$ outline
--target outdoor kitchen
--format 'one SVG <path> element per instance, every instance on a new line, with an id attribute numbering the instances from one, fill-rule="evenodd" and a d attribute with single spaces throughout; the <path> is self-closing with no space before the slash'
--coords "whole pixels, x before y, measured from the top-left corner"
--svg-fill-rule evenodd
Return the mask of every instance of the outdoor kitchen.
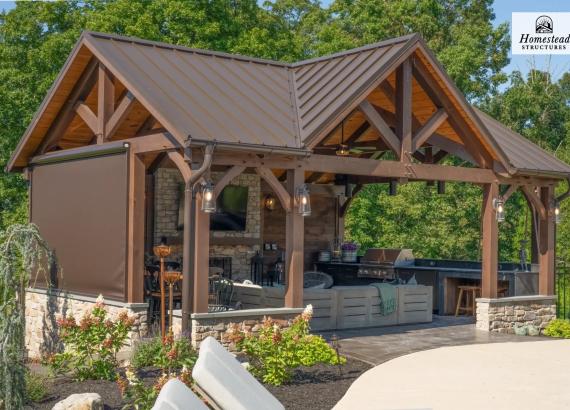
<path id="1" fill-rule="evenodd" d="M 457 313 L 457 307 L 472 303 L 475 298 L 480 296 L 481 276 L 481 263 L 474 261 L 446 260 L 416 258 L 413 249 L 371 248 L 361 252 L 357 244 L 341 240 L 344 235 L 343 216 L 352 198 L 347 196 L 348 188 L 337 180 L 328 185 L 307 184 L 309 213 L 305 216 L 304 243 L 304 303 L 313 305 L 315 309 L 314 329 L 328 329 L 424 322 L 430 322 L 432 314 L 452 315 Z M 286 282 L 285 275 L 285 211 L 274 195 L 270 186 L 256 173 L 246 171 L 227 184 L 219 195 L 211 213 L 209 259 L 211 280 L 222 279 L 231 280 L 233 288 L 232 295 L 223 303 L 230 309 L 283 308 Z M 154 212 L 154 229 L 149 242 L 156 245 L 160 242 L 169 243 L 173 251 L 166 263 L 176 269 L 183 263 L 180 248 L 183 223 L 180 216 L 183 205 L 180 187 L 183 179 L 167 160 L 154 173 Z M 521 263 L 500 263 L 498 267 L 498 293 L 500 297 L 534 295 L 538 290 L 538 266 Z M 382 284 L 395 289 L 388 297 L 394 298 L 394 312 L 380 312 L 382 290 L 373 287 Z M 462 301 L 458 300 L 462 287 L 471 290 L 472 300 L 468 300 L 469 295 L 462 296 Z M 223 173 L 217 170 L 210 175 L 216 183 Z"/>

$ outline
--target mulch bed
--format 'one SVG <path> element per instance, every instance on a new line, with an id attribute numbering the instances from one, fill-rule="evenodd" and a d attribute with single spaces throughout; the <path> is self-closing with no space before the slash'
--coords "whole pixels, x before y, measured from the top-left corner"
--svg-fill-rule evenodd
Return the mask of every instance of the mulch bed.
<path id="1" fill-rule="evenodd" d="M 314 410 L 327 410 L 332 408 L 342 397 L 357 377 L 370 368 L 368 364 L 352 359 L 348 359 L 347 363 L 343 366 L 340 375 L 337 367 L 322 365 L 317 365 L 310 368 L 300 368 L 296 370 L 293 379 L 288 384 L 280 386 L 266 386 L 271 393 L 289 410 L 309 409 Z M 50 410 L 58 402 L 75 393 L 95 392 L 102 396 L 106 409 L 121 409 L 124 405 L 118 387 L 115 382 L 101 381 L 92 381 L 76 382 L 66 378 L 57 378 L 51 385 L 49 396 L 41 403 L 36 403 L 25 408 L 32 409 Z M 154 380 L 158 374 L 157 371 L 150 370 L 145 374 L 141 374 L 141 379 Z"/>
<path id="2" fill-rule="evenodd" d="M 336 366 L 318 365 L 308 368 L 301 368 L 297 369 L 293 378 L 288 384 L 280 386 L 266 386 L 269 391 L 285 406 L 287 410 L 302 410 L 306 409 L 315 410 L 329 410 L 342 398 L 352 383 L 364 372 L 371 368 L 371 366 L 358 360 L 348 358 L 346 364 L 342 366 L 341 374 Z"/>

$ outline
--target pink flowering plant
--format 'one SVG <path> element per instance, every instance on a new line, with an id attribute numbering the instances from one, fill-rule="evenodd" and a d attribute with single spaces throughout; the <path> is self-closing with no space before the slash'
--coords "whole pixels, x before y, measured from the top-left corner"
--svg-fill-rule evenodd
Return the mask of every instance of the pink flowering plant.
<path id="1" fill-rule="evenodd" d="M 72 315 L 58 320 L 60 338 L 64 344 L 64 351 L 53 355 L 48 360 L 50 367 L 56 374 L 65 373 L 71 373 L 76 380 L 98 379 L 111 380 L 116 380 L 118 363 L 116 357 L 119 350 L 123 347 L 134 322 L 126 311 L 121 312 L 116 320 L 109 320 L 103 297 L 99 296 L 93 309 L 86 313 L 78 322 Z"/>
<path id="2" fill-rule="evenodd" d="M 282 327 L 280 323 L 269 318 L 265 318 L 258 332 L 245 331 L 236 324 L 230 325 L 225 335 L 226 340 L 235 343 L 238 350 L 243 352 L 248 356 L 249 362 L 248 370 L 265 383 L 276 385 L 280 385 L 291 379 L 294 369 L 303 366 L 309 367 L 321 363 L 333 365 L 346 364 L 346 359 L 341 356 L 337 356 L 336 352 L 321 336 L 309 334 L 310 328 L 309 324 L 313 313 L 312 306 L 308 305 L 302 314 L 294 319 L 289 327 Z"/>
<path id="3" fill-rule="evenodd" d="M 178 379 L 191 388 L 193 383 L 191 372 L 196 359 L 195 351 L 190 347 L 187 339 L 174 340 L 174 336 L 170 333 L 158 341 L 158 345 L 155 341 L 146 344 L 152 349 L 145 351 L 144 356 L 139 349 L 135 354 L 133 359 L 137 363 L 127 367 L 124 377 L 118 376 L 117 381 L 122 397 L 128 404 L 123 409 L 147 410 L 152 408 L 160 391 L 166 382 L 173 378 Z M 161 368 L 162 374 L 152 385 L 146 384 L 138 377 L 136 371 L 137 365 L 142 364 Z"/>

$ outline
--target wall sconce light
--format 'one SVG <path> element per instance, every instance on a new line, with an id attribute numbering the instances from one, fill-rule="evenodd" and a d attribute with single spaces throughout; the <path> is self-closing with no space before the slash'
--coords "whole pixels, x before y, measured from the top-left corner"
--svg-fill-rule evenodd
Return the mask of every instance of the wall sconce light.
<path id="1" fill-rule="evenodd" d="M 558 224 L 561 222 L 561 213 L 560 206 L 558 202 L 555 202 L 553 207 L 554 219 L 555 223 Z"/>
<path id="2" fill-rule="evenodd" d="M 495 209 L 496 213 L 496 218 L 497 222 L 503 222 L 505 219 L 505 217 L 504 202 L 502 198 L 495 198 L 493 201 L 493 208 Z"/>
<path id="3" fill-rule="evenodd" d="M 266 195 L 263 201 L 263 205 L 267 210 L 272 211 L 275 209 L 276 203 L 276 198 L 271 194 L 267 194 L 269 195 Z"/>
<path id="4" fill-rule="evenodd" d="M 214 185 L 209 181 L 202 185 L 202 198 L 201 211 L 208 213 L 213 213 L 216 209 L 216 205 L 214 195 Z"/>
<path id="5" fill-rule="evenodd" d="M 296 197 L 298 208 L 298 213 L 304 216 L 309 216 L 311 213 L 310 197 L 308 188 L 305 183 L 297 188 Z"/>

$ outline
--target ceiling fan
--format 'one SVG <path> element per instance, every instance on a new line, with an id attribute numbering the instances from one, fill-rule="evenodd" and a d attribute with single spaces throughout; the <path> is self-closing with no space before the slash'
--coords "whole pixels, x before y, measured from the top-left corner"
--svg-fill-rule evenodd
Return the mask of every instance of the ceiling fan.
<path id="1" fill-rule="evenodd" d="M 373 146 L 354 146 L 348 142 L 348 144 L 344 143 L 344 121 L 342 121 L 340 125 L 341 129 L 341 143 L 335 146 L 323 146 L 317 148 L 322 149 L 335 150 L 335 154 L 338 156 L 348 156 L 351 154 L 361 154 L 367 152 L 373 152 L 378 151 L 378 148 Z"/>

